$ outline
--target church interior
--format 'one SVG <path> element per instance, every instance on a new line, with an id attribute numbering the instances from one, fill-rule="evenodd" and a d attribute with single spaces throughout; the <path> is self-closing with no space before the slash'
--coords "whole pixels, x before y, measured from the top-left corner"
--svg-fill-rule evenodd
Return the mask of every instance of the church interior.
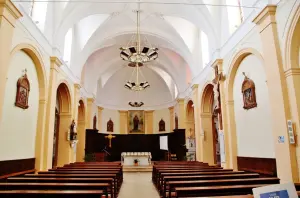
<path id="1" fill-rule="evenodd" d="M 300 133 L 300 0 L 90 0 L 0 0 L 0 197 L 36 197 L 75 198 L 79 197 L 142 198 L 216 197 L 231 198 L 259 198 L 300 197 Z M 274 194 L 258 194 L 264 192 Z"/>

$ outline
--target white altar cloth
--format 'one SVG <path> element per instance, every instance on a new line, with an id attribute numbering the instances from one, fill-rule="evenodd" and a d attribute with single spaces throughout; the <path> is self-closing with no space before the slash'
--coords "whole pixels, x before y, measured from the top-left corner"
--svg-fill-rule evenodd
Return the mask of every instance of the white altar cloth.
<path id="1" fill-rule="evenodd" d="M 125 165 L 129 166 L 133 166 L 134 164 L 134 160 L 137 159 L 138 161 L 138 165 L 145 166 L 151 165 L 151 161 L 152 157 L 150 152 L 125 152 L 121 153 L 122 164 Z"/>

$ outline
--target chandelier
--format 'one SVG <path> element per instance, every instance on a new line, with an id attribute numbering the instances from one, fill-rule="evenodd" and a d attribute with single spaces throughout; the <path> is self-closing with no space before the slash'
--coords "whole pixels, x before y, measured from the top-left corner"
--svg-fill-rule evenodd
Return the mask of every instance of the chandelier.
<path id="1" fill-rule="evenodd" d="M 136 44 L 128 47 L 122 47 L 120 48 L 121 52 L 120 53 L 120 57 L 125 61 L 127 61 L 133 63 L 137 63 L 141 64 L 152 61 L 156 60 L 158 57 L 158 48 L 148 47 L 147 46 L 141 47 L 140 25 L 140 5 L 138 2 L 138 8 L 135 12 L 137 13 L 137 27 L 136 40 Z"/>
<path id="2" fill-rule="evenodd" d="M 131 80 L 127 81 L 124 86 L 126 88 L 133 91 L 140 91 L 145 90 L 145 89 L 150 87 L 150 84 L 145 80 L 144 80 L 140 82 L 139 83 L 140 78 L 139 80 L 139 74 L 145 79 L 141 71 L 140 70 L 138 63 L 136 63 L 136 65 L 133 71 L 132 75 L 133 77 L 135 73 L 136 78 L 135 81 Z"/>
<path id="3" fill-rule="evenodd" d="M 128 104 L 133 107 L 140 107 L 144 105 L 144 103 L 142 102 L 129 102 Z"/>

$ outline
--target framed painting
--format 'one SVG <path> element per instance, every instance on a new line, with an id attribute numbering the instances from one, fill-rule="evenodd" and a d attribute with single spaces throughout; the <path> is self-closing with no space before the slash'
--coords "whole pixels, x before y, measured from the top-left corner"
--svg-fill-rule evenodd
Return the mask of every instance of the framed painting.
<path id="1" fill-rule="evenodd" d="M 145 133 L 144 112 L 145 111 L 139 110 L 129 110 L 128 113 L 128 132 L 131 133 Z"/>

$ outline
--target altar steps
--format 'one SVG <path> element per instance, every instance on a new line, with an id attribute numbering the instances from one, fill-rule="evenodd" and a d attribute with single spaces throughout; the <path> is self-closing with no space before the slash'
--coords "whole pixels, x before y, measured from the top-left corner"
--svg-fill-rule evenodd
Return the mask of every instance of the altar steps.
<path id="1" fill-rule="evenodd" d="M 147 166 L 124 166 L 123 164 L 123 172 L 152 172 L 153 167 L 151 166 L 153 165 Z"/>

